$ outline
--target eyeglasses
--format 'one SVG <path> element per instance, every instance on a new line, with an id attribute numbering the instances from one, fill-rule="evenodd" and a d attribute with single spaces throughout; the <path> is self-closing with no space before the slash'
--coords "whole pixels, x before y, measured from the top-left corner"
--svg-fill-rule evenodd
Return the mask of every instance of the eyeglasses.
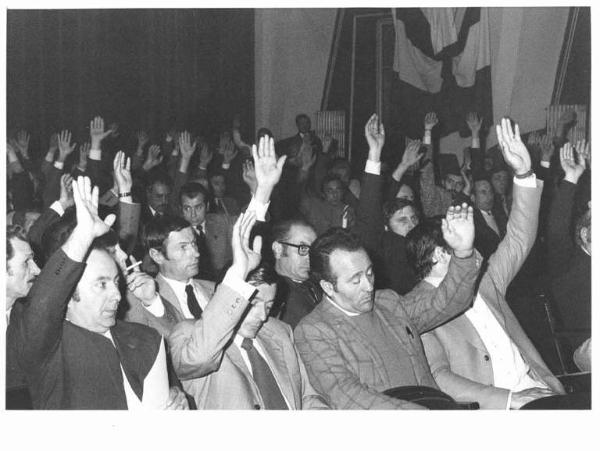
<path id="1" fill-rule="evenodd" d="M 307 256 L 310 250 L 310 246 L 305 244 L 297 244 L 286 242 L 279 241 L 279 243 L 297 248 L 297 251 L 300 256 Z"/>

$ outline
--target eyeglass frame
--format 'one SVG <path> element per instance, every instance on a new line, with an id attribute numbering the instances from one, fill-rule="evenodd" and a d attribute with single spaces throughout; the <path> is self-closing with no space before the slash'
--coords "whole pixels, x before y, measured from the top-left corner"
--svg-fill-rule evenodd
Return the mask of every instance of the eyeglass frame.
<path id="1" fill-rule="evenodd" d="M 287 242 L 279 241 L 277 241 L 281 244 L 282 244 L 294 247 L 297 249 L 298 255 L 303 256 L 305 256 L 309 254 L 311 247 L 310 245 L 304 244 L 296 244 Z M 303 253 L 302 254 L 301 248 L 305 248 L 307 252 Z"/>

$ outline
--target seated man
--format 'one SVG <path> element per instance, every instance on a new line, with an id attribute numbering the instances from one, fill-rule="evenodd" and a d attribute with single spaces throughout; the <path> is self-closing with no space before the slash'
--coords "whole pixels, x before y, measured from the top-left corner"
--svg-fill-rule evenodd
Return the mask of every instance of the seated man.
<path id="1" fill-rule="evenodd" d="M 275 271 L 279 275 L 280 283 L 278 291 L 278 302 L 275 313 L 278 318 L 294 328 L 300 320 L 309 313 L 320 300 L 320 288 L 316 287 L 309 279 L 309 271 L 310 267 L 309 256 L 310 247 L 316 238 L 316 234 L 314 230 L 308 223 L 301 219 L 291 219 L 276 223 L 271 230 L 272 245 L 271 245 L 275 263 Z"/>
<path id="2" fill-rule="evenodd" d="M 423 335 L 422 340 L 433 376 L 441 389 L 459 401 L 477 401 L 482 409 L 517 409 L 536 398 L 564 393 L 563 387 L 547 367 L 508 306 L 505 298 L 507 287 L 523 264 L 535 241 L 542 187 L 532 172 L 529 155 L 518 134 L 513 133 L 507 120 L 503 118 L 498 137 L 505 159 L 515 173 L 514 182 L 513 203 L 505 237 L 490 258 L 480 283 L 473 307 L 451 321 Z M 421 281 L 414 290 L 424 293 L 434 289 L 445 276 L 447 269 L 443 255 L 443 244 L 438 227 L 431 223 L 416 227 L 409 235 L 409 253 Z"/>
<path id="3" fill-rule="evenodd" d="M 419 334 L 435 327 L 462 312 L 471 304 L 473 289 L 482 259 L 473 250 L 474 229 L 471 209 L 464 207 L 450 207 L 444 222 L 444 236 L 454 253 L 453 257 L 448 256 L 450 269 L 444 281 L 434 293 L 409 293 L 403 297 L 391 290 L 374 290 L 374 275 L 371 261 L 358 236 L 344 229 L 331 229 L 314 242 L 310 251 L 311 275 L 320 285 L 324 293 L 322 301 L 314 310 L 301 320 L 294 332 L 297 346 L 308 372 L 310 382 L 332 407 L 340 409 L 416 409 L 422 406 L 385 395 L 384 391 L 398 386 L 419 385 L 437 388 L 426 361 Z M 378 162 L 383 144 L 383 130 L 367 133 L 369 140 L 369 161 Z M 375 120 L 370 127 L 377 127 Z"/>
<path id="4" fill-rule="evenodd" d="M 472 198 L 474 204 L 475 240 L 475 246 L 485 259 L 489 258 L 495 251 L 500 241 L 504 236 L 506 232 L 506 224 L 496 217 L 494 206 L 495 201 L 493 189 L 489 180 L 483 178 L 474 180 L 474 186 Z"/>
<path id="5" fill-rule="evenodd" d="M 94 239 L 106 233 L 114 220 L 114 214 L 102 221 L 98 215 L 98 188 L 91 189 L 89 179 L 80 176 L 73 188 L 77 215 L 77 224 L 67 241 L 49 260 L 28 295 L 28 300 L 19 311 L 13 310 L 7 334 L 7 347 L 13 352 L 29 383 L 34 409 L 108 409 L 165 408 L 169 400 L 169 393 L 164 344 L 160 336 L 153 330 L 144 326 L 116 321 L 115 317 L 120 297 L 117 266 L 111 255 L 103 249 L 89 249 Z"/>

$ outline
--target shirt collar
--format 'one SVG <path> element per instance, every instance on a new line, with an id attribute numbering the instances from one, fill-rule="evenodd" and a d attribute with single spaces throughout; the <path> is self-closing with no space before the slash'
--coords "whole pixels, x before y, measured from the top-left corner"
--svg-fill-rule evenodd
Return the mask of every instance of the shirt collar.
<path id="1" fill-rule="evenodd" d="M 191 279 L 185 282 L 178 281 L 167 277 L 163 275 L 162 276 L 165 280 L 173 290 L 179 299 L 187 299 L 187 295 L 185 291 L 187 285 L 191 283 Z"/>
<path id="2" fill-rule="evenodd" d="M 422 279 L 437 288 L 441 283 L 444 279 L 444 277 L 429 276 Z"/>
<path id="3" fill-rule="evenodd" d="M 341 311 L 348 316 L 353 317 L 361 315 L 359 313 L 351 312 L 348 311 L 337 304 L 328 296 L 324 295 L 325 299 L 329 302 L 336 308 Z"/>

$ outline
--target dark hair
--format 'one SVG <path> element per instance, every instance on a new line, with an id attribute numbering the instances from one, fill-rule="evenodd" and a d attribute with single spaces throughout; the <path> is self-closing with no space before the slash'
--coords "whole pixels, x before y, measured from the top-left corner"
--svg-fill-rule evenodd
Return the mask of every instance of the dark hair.
<path id="1" fill-rule="evenodd" d="M 70 207 L 65 210 L 63 215 L 60 219 L 53 223 L 43 232 L 42 239 L 42 252 L 45 260 L 47 261 L 66 241 L 77 224 L 75 207 Z"/>
<path id="2" fill-rule="evenodd" d="M 392 216 L 398 211 L 403 209 L 406 207 L 412 207 L 417 214 L 419 213 L 415 205 L 412 201 L 402 198 L 395 198 L 391 200 L 384 203 L 383 208 L 383 212 L 385 224 L 387 225 Z"/>
<path id="3" fill-rule="evenodd" d="M 246 282 L 255 287 L 265 284 L 269 285 L 274 284 L 278 282 L 279 278 L 272 265 L 265 262 L 261 262 L 258 267 L 253 270 L 249 272 L 246 278 Z"/>
<path id="4" fill-rule="evenodd" d="M 310 119 L 308 115 L 304 113 L 301 113 L 297 115 L 295 119 L 295 122 L 298 123 L 300 119 L 306 118 L 307 119 L 310 121 Z"/>
<path id="5" fill-rule="evenodd" d="M 303 219 L 295 218 L 297 219 L 289 219 L 277 222 L 273 226 L 271 230 L 271 242 L 280 241 L 285 241 L 289 239 L 289 234 L 293 226 L 302 226 L 306 227 L 313 228 L 308 222 Z"/>
<path id="6" fill-rule="evenodd" d="M 336 174 L 330 173 L 332 174 L 327 174 L 324 178 L 321 184 L 321 192 L 324 193 L 325 187 L 329 182 L 335 181 L 339 182 L 342 188 L 343 189 L 345 185 L 344 184 L 340 177 Z"/>
<path id="7" fill-rule="evenodd" d="M 11 240 L 16 239 L 23 241 L 28 242 L 28 241 L 23 228 L 19 225 L 8 225 L 6 232 L 6 258 L 7 266 L 9 261 L 14 255 L 14 249 L 12 245 Z"/>
<path id="8" fill-rule="evenodd" d="M 190 198 L 194 198 L 200 194 L 203 196 L 203 200 L 205 204 L 208 203 L 209 198 L 209 194 L 205 187 L 201 184 L 197 182 L 188 182 L 181 187 L 178 198 L 181 205 L 183 196 Z"/>
<path id="9" fill-rule="evenodd" d="M 148 174 L 146 180 L 146 190 L 149 191 L 153 185 L 158 184 L 164 184 L 170 188 L 172 186 L 172 182 L 170 178 L 164 171 L 160 170 L 160 167 L 156 167 L 151 170 Z"/>
<path id="10" fill-rule="evenodd" d="M 409 262 L 416 274 L 418 280 L 421 280 L 429 274 L 434 264 L 432 259 L 434 251 L 437 246 L 446 247 L 441 228 L 441 216 L 429 218 L 412 229 L 407 235 L 407 257 Z"/>
<path id="11" fill-rule="evenodd" d="M 336 280 L 329 262 L 330 256 L 335 250 L 341 250 L 351 252 L 360 250 L 364 248 L 359 237 L 346 229 L 339 227 L 335 227 L 328 230 L 318 238 L 311 246 L 309 254 L 311 278 L 317 283 L 322 280 L 326 280 L 336 286 Z"/>
<path id="12" fill-rule="evenodd" d="M 337 157 L 329 163 L 328 168 L 328 172 L 330 172 L 338 168 L 347 168 L 347 169 L 351 170 L 351 166 L 349 161 L 345 158 Z"/>
<path id="13" fill-rule="evenodd" d="M 257 134 L 257 143 L 260 139 L 260 138 L 264 136 L 273 137 L 273 133 L 267 128 L 261 127 L 263 128 L 258 129 Z"/>
<path id="14" fill-rule="evenodd" d="M 151 249 L 155 249 L 159 250 L 166 255 L 166 249 L 164 246 L 166 240 L 171 232 L 181 230 L 191 226 L 189 222 L 179 216 L 169 215 L 164 215 L 159 217 L 155 217 L 146 224 L 143 230 L 142 237 L 145 250 L 147 253 Z"/>
<path id="15" fill-rule="evenodd" d="M 97 249 L 108 250 L 108 248 L 118 245 L 119 239 L 118 235 L 112 228 L 108 232 L 94 239 L 91 246 L 91 249 Z"/>

